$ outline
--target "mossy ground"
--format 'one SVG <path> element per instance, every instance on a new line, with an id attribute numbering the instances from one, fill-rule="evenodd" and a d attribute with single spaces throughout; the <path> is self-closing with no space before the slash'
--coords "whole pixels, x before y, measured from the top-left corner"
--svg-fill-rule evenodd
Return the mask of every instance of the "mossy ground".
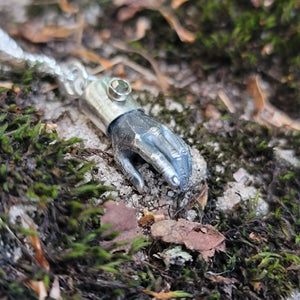
<path id="1" fill-rule="evenodd" d="M 121 253 L 113 254 L 114 246 L 106 250 L 98 245 L 105 228 L 100 226 L 100 220 L 103 210 L 96 204 L 95 197 L 99 198 L 106 191 L 112 189 L 93 179 L 87 183 L 84 176 L 88 172 L 93 175 L 94 164 L 81 158 L 83 149 L 80 145 L 81 141 L 76 138 L 68 140 L 60 140 L 55 132 L 47 133 L 46 128 L 42 129 L 39 114 L 33 107 L 26 107 L 22 103 L 28 96 L 24 85 L 20 84 L 22 90 L 19 95 L 21 102 L 12 91 L 5 90 L 1 92 L 0 120 L 1 124 L 1 152 L 0 183 L 1 203 L 0 210 L 1 222 L 0 226 L 1 256 L 0 294 L 11 299 L 34 299 L 38 296 L 27 287 L 30 280 L 43 281 L 48 288 L 53 280 L 53 274 L 61 275 L 60 283 L 64 288 L 63 298 L 70 299 L 97 298 L 93 291 L 89 291 L 89 287 L 111 296 L 121 293 L 120 288 L 127 292 L 130 288 L 130 282 L 124 283 L 119 283 L 117 278 L 125 279 L 127 275 L 122 276 L 124 265 L 119 269 L 120 264 L 128 263 L 127 269 L 131 263 L 131 257 Z M 10 211 L 11 207 L 21 207 L 24 214 L 29 216 L 38 228 L 38 232 L 32 229 L 26 230 L 10 218 Z M 38 253 L 34 252 L 35 246 L 31 244 L 27 237 L 37 234 L 42 242 L 45 258 L 51 264 L 51 271 L 47 272 L 37 260 Z M 129 254 L 136 252 L 143 243 L 142 239 L 137 241 Z M 21 250 L 21 259 L 15 260 L 17 248 Z M 73 286 L 69 281 L 76 273 L 76 281 Z M 111 239 L 112 235 L 104 238 Z"/>
<path id="2" fill-rule="evenodd" d="M 1 138 L 0 192 L 1 196 L 1 246 L 0 293 L 11 299 L 23 298 L 36 299 L 36 294 L 25 284 L 31 279 L 44 281 L 47 287 L 51 286 L 54 276 L 58 274 L 65 299 L 149 299 L 150 297 L 141 293 L 141 287 L 156 291 L 167 290 L 181 290 L 193 294 L 195 299 L 277 299 L 288 296 L 293 289 L 300 289 L 300 211 L 299 207 L 300 191 L 300 170 L 277 162 L 271 142 L 282 139 L 300 156 L 300 133 L 268 129 L 252 122 L 239 120 L 238 116 L 229 114 L 221 107 L 223 127 L 218 130 L 210 130 L 202 124 L 196 124 L 196 128 L 191 134 L 189 127 L 194 120 L 195 110 L 206 109 L 199 98 L 197 105 L 181 113 L 163 110 L 158 118 L 167 122 L 174 119 L 181 128 L 185 139 L 191 138 L 207 161 L 209 169 L 209 201 L 204 211 L 199 211 L 199 221 L 213 225 L 226 236 L 227 253 L 217 253 L 211 261 L 207 262 L 193 253 L 194 262 L 183 267 L 172 267 L 167 271 L 162 261 L 152 255 L 163 251 L 168 245 L 156 241 L 143 249 L 148 259 L 134 262 L 130 256 L 105 250 L 98 245 L 104 229 L 100 225 L 102 211 L 95 203 L 108 188 L 95 180 L 84 182 L 84 173 L 93 174 L 93 165 L 82 158 L 82 148 L 79 139 L 61 141 L 55 133 L 40 131 L 40 114 L 33 108 L 24 105 L 31 92 L 30 87 L 37 79 L 32 72 L 26 72 L 23 78 L 13 77 L 14 83 L 19 84 L 21 91 L 17 96 L 10 90 L 1 90 L 0 134 Z M 201 69 L 201 81 L 211 76 L 244 89 L 244 79 L 253 72 L 259 73 L 268 80 L 274 92 L 273 103 L 296 118 L 299 111 L 299 25 L 299 5 L 297 1 L 276 1 L 269 7 L 263 6 L 263 0 L 256 8 L 249 2 L 230 1 L 188 1 L 175 12 L 181 22 L 198 34 L 194 44 L 182 44 L 160 14 L 155 11 L 145 13 L 151 18 L 153 29 L 141 40 L 131 45 L 145 49 L 160 61 L 159 50 L 164 50 L 166 63 L 186 62 L 197 75 Z M 255 199 L 237 205 L 230 211 L 224 212 L 216 208 L 217 197 L 222 195 L 226 183 L 232 180 L 232 173 L 241 166 L 258 179 L 256 184 L 261 194 L 268 203 L 271 210 L 264 216 L 257 216 Z M 51 273 L 46 272 L 35 259 L 33 250 L 21 247 L 23 257 L 21 261 L 15 262 L 10 255 L 29 234 L 10 221 L 7 214 L 11 205 L 35 205 L 38 210 L 30 215 L 39 228 L 45 255 L 51 266 Z M 107 13 L 99 23 L 99 29 L 107 28 L 116 13 L 111 5 L 100 1 Z M 173 100 L 182 102 L 189 91 L 174 90 Z M 122 31 L 118 22 L 112 22 L 116 37 L 122 37 L 117 33 Z M 221 175 L 213 167 L 218 164 L 224 166 L 225 173 Z M 271 54 L 265 54 L 261 51 L 267 44 L 273 48 Z M 223 279 L 213 280 L 211 275 L 219 275 L 226 279 L 236 279 L 230 282 Z M 132 54 L 132 59 L 147 66 L 144 60 Z M 209 142 L 218 143 L 220 148 L 217 152 Z M 160 97 L 160 104 L 164 106 L 164 97 Z"/>

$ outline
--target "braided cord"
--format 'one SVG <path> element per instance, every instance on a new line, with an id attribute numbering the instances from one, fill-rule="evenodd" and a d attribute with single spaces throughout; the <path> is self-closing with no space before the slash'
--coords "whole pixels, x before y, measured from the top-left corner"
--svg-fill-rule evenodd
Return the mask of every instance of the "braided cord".
<path id="1" fill-rule="evenodd" d="M 0 60 L 12 64 L 19 65 L 23 65 L 24 63 L 28 63 L 30 67 L 37 67 L 38 72 L 49 75 L 54 77 L 58 77 L 62 75 L 62 71 L 60 66 L 55 59 L 45 55 L 37 54 L 32 54 L 25 51 L 17 44 L 15 40 L 10 37 L 7 33 L 0 28 Z"/>

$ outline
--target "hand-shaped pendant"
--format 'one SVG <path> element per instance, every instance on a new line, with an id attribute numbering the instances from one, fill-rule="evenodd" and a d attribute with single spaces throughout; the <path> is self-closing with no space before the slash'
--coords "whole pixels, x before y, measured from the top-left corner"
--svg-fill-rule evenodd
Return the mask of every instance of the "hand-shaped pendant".
<path id="1" fill-rule="evenodd" d="M 22 63 L 26 62 L 31 66 L 35 66 L 39 72 L 56 77 L 61 88 L 67 96 L 82 99 L 84 111 L 94 124 L 111 138 L 116 162 L 125 175 L 140 192 L 144 189 L 144 180 L 134 165 L 134 158 L 138 155 L 154 167 L 157 172 L 161 173 L 171 186 L 183 190 L 187 187 L 192 171 L 192 161 L 189 148 L 181 138 L 168 128 L 153 119 L 144 113 L 142 108 L 138 105 L 131 95 L 131 88 L 128 82 L 119 78 L 99 78 L 89 75 L 83 65 L 77 61 L 72 61 L 64 63 L 59 63 L 53 58 L 43 55 L 33 54 L 26 52 L 10 37 L 0 28 L 0 60 L 10 63 Z"/>

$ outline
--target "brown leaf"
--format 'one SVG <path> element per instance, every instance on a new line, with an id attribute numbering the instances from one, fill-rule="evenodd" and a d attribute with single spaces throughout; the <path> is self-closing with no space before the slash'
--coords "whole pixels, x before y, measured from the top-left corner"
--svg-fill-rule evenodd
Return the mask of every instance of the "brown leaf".
<path id="1" fill-rule="evenodd" d="M 41 133 L 45 127 L 46 132 L 51 132 L 56 130 L 57 128 L 57 124 L 51 123 L 41 123 L 40 129 L 39 132 Z"/>
<path id="2" fill-rule="evenodd" d="M 144 9 L 150 9 L 155 10 L 159 8 L 163 2 L 165 0 L 114 0 L 113 2 L 115 6 L 120 7 L 122 7 L 121 8 L 118 13 L 118 17 L 117 15 L 119 21 L 125 21 L 131 19 L 138 12 Z"/>
<path id="3" fill-rule="evenodd" d="M 258 115 L 254 117 L 254 120 L 261 124 L 263 124 L 269 127 L 271 126 L 278 127 L 285 127 L 289 129 L 296 130 L 300 131 L 300 122 L 299 120 L 295 120 L 291 118 L 286 114 L 278 109 L 277 109 L 270 104 L 268 103 L 265 109 Z"/>
<path id="4" fill-rule="evenodd" d="M 12 89 L 14 84 L 13 82 L 9 81 L 0 81 L 0 87 L 3 88 L 8 89 Z"/>
<path id="5" fill-rule="evenodd" d="M 118 203 L 114 201 L 108 201 L 102 206 L 105 210 L 104 214 L 101 218 L 101 225 L 110 224 L 113 226 L 104 232 L 104 237 L 116 231 L 120 231 L 120 234 L 112 241 L 105 241 L 101 242 L 101 246 L 109 246 L 116 242 L 124 241 L 128 241 L 129 243 L 114 250 L 123 250 L 127 251 L 130 249 L 131 245 L 135 238 L 142 235 L 142 234 L 138 226 L 138 222 L 136 216 L 136 209 L 127 207 L 122 202 Z"/>
<path id="6" fill-rule="evenodd" d="M 260 237 L 262 236 L 256 234 L 252 232 L 249 234 L 249 236 L 251 239 L 256 241 L 260 243 L 263 242 L 267 242 L 267 239 L 263 237 Z"/>
<path id="7" fill-rule="evenodd" d="M 39 281 L 31 280 L 26 283 L 27 285 L 28 286 L 38 294 L 39 300 L 43 300 L 46 299 L 47 295 L 47 290 L 44 282 L 43 281 Z"/>
<path id="8" fill-rule="evenodd" d="M 160 71 L 157 63 L 153 57 L 144 51 L 143 51 L 139 49 L 132 48 L 124 43 L 123 43 L 119 41 L 114 41 L 110 43 L 115 47 L 119 49 L 124 51 L 136 53 L 140 55 L 148 61 L 151 65 L 156 75 L 158 84 L 159 84 L 164 94 L 168 94 L 167 93 L 169 86 L 166 76 Z"/>
<path id="9" fill-rule="evenodd" d="M 138 12 L 144 9 L 156 10 L 160 12 L 174 30 L 175 30 L 181 41 L 186 42 L 193 42 L 197 36 L 195 34 L 182 27 L 170 6 L 164 5 L 164 0 L 114 0 L 114 5 L 120 7 L 122 6 L 118 14 L 118 21 L 124 21 L 130 19 Z M 173 0 L 172 5 L 173 8 L 179 7 L 183 3 L 187 1 L 182 0 Z M 122 7 L 126 5 L 128 7 Z"/>
<path id="10" fill-rule="evenodd" d="M 258 113 L 262 111 L 266 106 L 267 96 L 266 92 L 261 88 L 260 79 L 261 78 L 257 75 L 255 76 L 251 76 L 248 78 L 247 85 L 247 91 L 253 98 L 255 104 L 256 110 Z"/>
<path id="11" fill-rule="evenodd" d="M 269 43 L 265 45 L 261 51 L 261 54 L 264 55 L 269 55 L 273 52 L 274 48 L 272 44 L 270 43 Z"/>
<path id="12" fill-rule="evenodd" d="M 49 272 L 50 270 L 50 266 L 48 262 L 45 258 L 43 252 L 42 246 L 39 238 L 38 235 L 32 234 L 30 235 L 29 236 L 30 240 L 35 251 L 35 257 L 36 259 L 40 264 L 43 267 Z M 22 221 L 26 223 L 31 231 L 35 231 L 35 226 L 33 222 L 30 218 L 23 214 L 21 214 Z"/>
<path id="13" fill-rule="evenodd" d="M 146 34 L 147 31 L 150 27 L 150 23 L 149 19 L 144 17 L 139 17 L 136 24 L 136 30 L 134 35 L 135 36 L 131 38 L 131 41 L 134 41 L 142 39 Z"/>
<path id="14" fill-rule="evenodd" d="M 232 102 L 225 92 L 224 90 L 220 90 L 219 92 L 218 90 L 218 95 L 221 100 L 227 108 L 230 113 L 234 113 L 236 110 Z"/>
<path id="15" fill-rule="evenodd" d="M 197 200 L 200 205 L 202 209 L 204 209 L 207 203 L 208 195 L 208 186 L 207 184 L 203 184 L 200 191 L 199 196 L 198 195 Z"/>
<path id="16" fill-rule="evenodd" d="M 177 9 L 178 8 L 184 3 L 190 0 L 172 0 L 172 1 L 171 5 L 173 9 Z"/>
<path id="17" fill-rule="evenodd" d="M 72 54 L 78 57 L 83 59 L 87 59 L 88 61 L 100 64 L 107 70 L 111 70 L 112 68 L 110 61 L 103 58 L 102 58 L 98 55 L 92 51 L 89 50 L 83 47 L 79 48 L 78 48 L 72 51 Z"/>
<path id="18" fill-rule="evenodd" d="M 189 221 L 182 219 L 177 220 L 179 221 L 171 220 L 165 220 L 155 223 L 151 227 L 151 233 L 154 238 L 160 239 L 168 243 L 183 244 L 191 250 L 197 251 L 201 253 L 204 259 L 208 259 L 208 258 L 213 256 L 216 250 L 225 251 L 225 237 L 221 233 L 216 230 L 210 225 L 203 225 L 199 223 Z"/>
<path id="19" fill-rule="evenodd" d="M 221 114 L 218 109 L 217 109 L 215 105 L 209 104 L 208 104 L 205 110 L 205 117 L 210 118 L 215 121 L 217 121 L 221 119 Z"/>
<path id="20" fill-rule="evenodd" d="M 143 212 L 144 216 L 140 218 L 138 222 L 139 226 L 144 227 L 150 227 L 154 222 L 158 222 L 165 219 L 166 218 L 164 214 L 155 212 L 156 211 L 149 211 L 146 209 L 144 209 Z"/>
<path id="21" fill-rule="evenodd" d="M 235 278 L 232 278 L 224 277 L 220 275 L 217 275 L 206 273 L 205 276 L 207 278 L 213 282 L 222 284 L 227 285 L 232 285 L 238 282 L 239 281 Z"/>
<path id="22" fill-rule="evenodd" d="M 149 215 L 146 215 L 142 217 L 138 220 L 138 225 L 145 228 L 148 227 L 150 227 L 154 222 L 154 216 L 151 214 L 147 214 Z"/>
<path id="23" fill-rule="evenodd" d="M 73 34 L 76 33 L 79 28 L 79 26 L 70 27 L 70 28 L 63 27 L 59 27 L 55 25 L 53 25 L 45 26 L 41 27 L 41 22 L 40 20 L 37 20 L 29 22 L 22 26 L 21 31 L 22 35 L 27 39 L 33 43 L 44 43 L 57 39 L 62 39 L 68 37 Z"/>
<path id="24" fill-rule="evenodd" d="M 208 185 L 205 183 L 204 185 L 203 183 L 200 189 L 199 193 L 195 199 L 193 199 L 189 205 L 190 209 L 191 208 L 197 203 L 198 204 L 200 204 L 202 210 L 204 209 L 207 203 L 208 195 Z"/>
<path id="25" fill-rule="evenodd" d="M 60 7 L 65 13 L 72 14 L 77 13 L 79 9 L 77 5 L 76 4 L 72 4 L 72 5 L 66 0 L 58 0 L 58 3 Z"/>
<path id="26" fill-rule="evenodd" d="M 158 9 L 159 11 L 164 17 L 170 25 L 176 32 L 181 41 L 191 43 L 195 41 L 196 37 L 196 35 L 183 27 L 182 26 L 179 22 L 177 18 L 173 13 L 168 7 L 162 7 Z"/>
<path id="27" fill-rule="evenodd" d="M 265 125 L 269 127 L 271 126 L 278 127 L 286 127 L 289 129 L 300 130 L 300 121 L 292 119 L 288 115 L 271 105 L 268 100 L 267 94 L 261 86 L 261 79 L 257 74 L 256 76 L 252 76 L 248 78 L 247 88 L 247 92 L 251 95 L 254 101 L 256 109 L 256 113 L 253 118 L 257 122 L 261 124 Z"/>
<path id="28" fill-rule="evenodd" d="M 254 290 L 258 292 L 262 289 L 263 285 L 262 283 L 257 281 L 252 281 L 254 282 L 250 282 L 254 289 Z"/>

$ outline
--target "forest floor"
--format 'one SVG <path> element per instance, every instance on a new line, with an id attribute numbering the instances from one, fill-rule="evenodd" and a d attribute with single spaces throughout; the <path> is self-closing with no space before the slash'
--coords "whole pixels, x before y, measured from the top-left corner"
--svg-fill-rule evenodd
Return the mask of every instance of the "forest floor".
<path id="1" fill-rule="evenodd" d="M 55 79 L 39 74 L 33 69 L 1 64 L 0 117 L 1 158 L 0 165 L 0 299 L 284 299 L 291 296 L 298 300 L 300 285 L 300 166 L 299 75 L 291 65 L 269 65 L 261 56 L 250 68 L 247 64 L 248 53 L 236 53 L 237 61 L 219 51 L 218 44 L 211 50 L 196 22 L 202 17 L 209 2 L 201 1 L 117 1 L 18 1 L 7 4 L 0 0 L 0 27 L 10 34 L 26 51 L 46 54 L 60 61 L 75 57 L 84 63 L 91 74 L 98 76 L 123 77 L 131 83 L 135 96 L 147 113 L 176 132 L 190 146 L 193 159 L 193 172 L 188 189 L 184 192 L 172 189 L 146 162 L 140 161 L 138 167 L 146 182 L 145 193 L 138 193 L 120 171 L 114 161 L 110 140 L 82 113 L 80 101 L 66 98 L 56 85 Z M 249 11 L 263 9 L 256 1 L 249 1 Z"/>

